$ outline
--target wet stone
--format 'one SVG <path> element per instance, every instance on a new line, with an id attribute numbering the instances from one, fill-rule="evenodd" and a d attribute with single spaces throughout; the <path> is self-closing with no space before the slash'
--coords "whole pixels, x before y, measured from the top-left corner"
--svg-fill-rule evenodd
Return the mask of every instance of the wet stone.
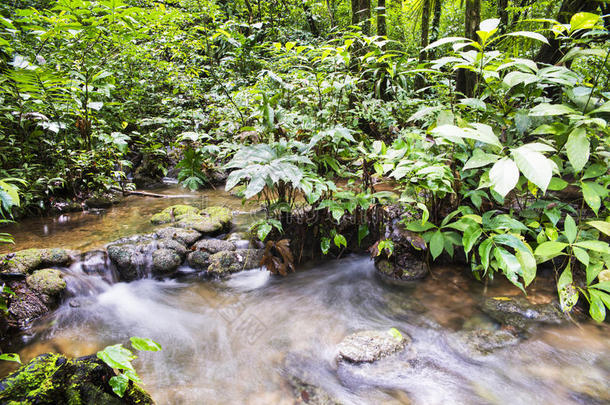
<path id="1" fill-rule="evenodd" d="M 228 251 L 221 251 L 210 256 L 209 261 L 208 273 L 216 275 L 225 275 L 255 268 L 260 267 L 260 262 L 262 259 L 263 253 L 263 249 L 240 249 L 242 250 Z"/>
<path id="2" fill-rule="evenodd" d="M 544 304 L 532 304 L 524 297 L 492 297 L 484 299 L 481 310 L 486 314 L 501 324 L 512 326 L 520 330 L 526 329 L 533 324 L 538 323 L 545 323 L 558 324 L 565 320 L 564 316 L 554 303 Z"/>
<path id="3" fill-rule="evenodd" d="M 389 356 L 404 349 L 411 341 L 410 337 L 395 330 L 388 330 L 386 331 L 361 331 L 348 336 L 338 345 L 338 351 L 339 359 L 355 363 L 368 362 L 373 362 L 387 356 Z"/>

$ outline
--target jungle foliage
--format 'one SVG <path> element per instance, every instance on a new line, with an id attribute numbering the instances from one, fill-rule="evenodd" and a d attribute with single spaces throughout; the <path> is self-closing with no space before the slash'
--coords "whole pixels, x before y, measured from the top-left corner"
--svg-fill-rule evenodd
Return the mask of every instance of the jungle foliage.
<path id="1" fill-rule="evenodd" d="M 263 200 L 269 218 L 254 225 L 254 231 L 262 241 L 272 233 L 283 234 L 282 219 L 297 209 L 312 210 L 327 218 L 319 248 L 324 254 L 362 240 L 372 231 L 364 220 L 353 234 L 340 234 L 338 226 L 346 215 L 360 217 L 376 207 L 399 203 L 409 214 L 402 217 L 406 229 L 421 236 L 426 246 L 416 243 L 413 249 L 425 249 L 431 261 L 455 256 L 467 261 L 478 280 L 503 276 L 525 293 L 542 265 L 554 268 L 561 307 L 569 312 L 580 299 L 595 320 L 603 321 L 610 306 L 610 284 L 598 275 L 610 267 L 608 176 L 610 103 L 608 45 L 610 20 L 608 1 L 419 0 L 409 1 L 332 0 L 274 1 L 179 0 L 167 2 L 147 0 L 23 0 L 0 5 L 0 142 L 2 165 L 0 191 L 3 219 L 15 214 L 48 212 L 58 201 L 81 200 L 104 189 L 133 187 L 131 179 L 144 169 L 162 177 L 174 166 L 179 180 L 192 190 L 210 185 L 212 171 L 228 170 L 227 191 L 237 187 L 244 198 Z M 283 251 L 284 259 L 271 265 L 279 274 L 291 270 L 284 242 L 267 248 Z M 381 239 L 377 254 L 392 255 L 392 241 Z M 396 191 L 380 191 L 380 182 Z"/>

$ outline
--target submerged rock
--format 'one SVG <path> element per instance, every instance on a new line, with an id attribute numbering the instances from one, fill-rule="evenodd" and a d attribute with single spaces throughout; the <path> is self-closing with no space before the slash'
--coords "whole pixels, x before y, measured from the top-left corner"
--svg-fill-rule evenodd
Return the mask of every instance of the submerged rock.
<path id="1" fill-rule="evenodd" d="M 328 379 L 320 377 L 320 370 L 323 370 L 327 365 L 321 361 L 307 354 L 299 353 L 288 353 L 284 361 L 283 372 L 297 402 L 315 405 L 337 405 L 341 403 L 329 392 L 322 387 L 323 384 L 328 383 Z"/>
<path id="2" fill-rule="evenodd" d="M 224 275 L 254 268 L 260 267 L 260 262 L 263 256 L 264 249 L 238 249 L 240 250 L 228 251 L 223 251 L 210 255 L 209 260 L 208 273 L 216 275 Z"/>
<path id="3" fill-rule="evenodd" d="M 449 346 L 465 354 L 470 357 L 474 357 L 483 355 L 487 355 L 497 350 L 518 344 L 520 341 L 519 337 L 507 330 L 475 329 L 476 330 L 461 331 L 451 336 L 448 340 Z"/>
<path id="4" fill-rule="evenodd" d="M 493 319 L 502 324 L 511 326 L 521 330 L 534 323 L 552 323 L 556 324 L 560 323 L 565 319 L 563 314 L 554 303 L 544 304 L 532 304 L 524 297 L 492 297 L 484 299 L 482 306 L 482 311 Z"/>
<path id="5" fill-rule="evenodd" d="M 0 272 L 7 273 L 14 273 L 27 274 L 38 268 L 54 266 L 63 266 L 69 264 L 71 260 L 69 253 L 63 249 L 51 248 L 53 249 L 28 249 L 4 255 L 0 257 Z"/>
<path id="6" fill-rule="evenodd" d="M 353 363 L 373 362 L 387 356 L 391 355 L 404 349 L 411 341 L 410 336 L 401 334 L 397 329 L 393 329 L 386 331 L 361 331 L 348 336 L 338 345 L 338 355 L 340 360 L 346 360 Z"/>
<path id="7" fill-rule="evenodd" d="M 429 273 L 425 262 L 409 255 L 403 255 L 395 262 L 385 259 L 377 260 L 375 263 L 375 267 L 379 276 L 385 281 L 392 283 L 410 282 L 411 281 L 422 279 Z"/>

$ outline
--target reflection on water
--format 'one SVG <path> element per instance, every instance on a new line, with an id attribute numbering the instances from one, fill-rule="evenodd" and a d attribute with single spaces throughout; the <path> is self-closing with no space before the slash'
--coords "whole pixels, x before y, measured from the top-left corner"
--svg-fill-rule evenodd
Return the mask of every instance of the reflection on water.
<path id="1" fill-rule="evenodd" d="M 67 249 L 86 250 L 98 248 L 114 240 L 137 233 L 143 233 L 150 232 L 153 228 L 149 221 L 150 216 L 168 206 L 176 204 L 189 204 L 203 208 L 207 206 L 227 206 L 233 210 L 244 211 L 251 211 L 255 207 L 251 205 L 242 205 L 241 200 L 221 190 L 209 190 L 193 193 L 174 185 L 150 191 L 157 193 L 178 196 L 173 198 L 157 198 L 137 196 L 127 196 L 121 204 L 108 209 L 100 210 L 95 209 L 87 211 L 63 214 L 55 217 L 27 218 L 18 223 L 0 228 L 0 232 L 9 232 L 15 237 L 15 245 L 0 245 L 0 253 L 32 248 L 62 247 Z"/>
<path id="2" fill-rule="evenodd" d="M 446 268 L 435 269 L 435 277 L 407 288 L 387 287 L 375 277 L 371 261 L 365 257 L 352 256 L 344 259 L 302 269 L 286 277 L 272 276 L 261 270 L 242 272 L 225 281 L 157 281 L 149 279 L 100 287 L 96 295 L 79 299 L 76 307 L 69 298 L 55 314 L 52 322 L 42 323 L 35 338 L 20 353 L 26 360 L 45 351 L 61 351 L 73 356 L 87 355 L 107 345 L 127 341 L 130 336 L 150 337 L 162 344 L 163 352 L 141 354 L 136 363 L 149 391 L 159 404 L 294 403 L 294 395 L 287 381 L 292 373 L 322 387 L 346 404 L 406 403 L 429 404 L 550 404 L 595 403 L 592 398 L 609 399 L 610 351 L 607 327 L 586 323 L 579 327 L 572 325 L 541 329 L 526 341 L 484 357 L 470 357 L 452 349 L 451 340 L 464 322 L 479 315 L 475 300 L 482 292 L 482 286 L 472 283 L 459 272 Z M 346 334 L 363 329 L 385 329 L 395 327 L 413 337 L 413 350 L 369 368 L 336 368 L 336 346 Z M 508 286 L 495 287 L 494 293 L 506 293 Z M 77 269 L 68 284 L 78 283 Z"/>

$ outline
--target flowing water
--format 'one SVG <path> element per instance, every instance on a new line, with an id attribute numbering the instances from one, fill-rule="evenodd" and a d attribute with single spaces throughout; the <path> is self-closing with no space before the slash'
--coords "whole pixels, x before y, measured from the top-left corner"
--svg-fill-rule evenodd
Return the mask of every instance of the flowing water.
<path id="1" fill-rule="evenodd" d="M 162 352 L 142 353 L 135 363 L 148 391 L 159 404 L 282 404 L 307 403 L 307 394 L 290 386 L 292 376 L 322 389 L 345 404 L 580 404 L 610 403 L 610 343 L 608 326 L 588 322 L 536 328 L 528 340 L 485 356 L 468 354 L 455 346 L 456 332 L 469 324 L 491 325 L 477 307 L 484 287 L 468 278 L 466 271 L 448 267 L 436 268 L 425 281 L 405 287 L 387 286 L 375 276 L 373 264 L 366 256 L 355 256 L 304 266 L 286 277 L 274 276 L 263 270 L 245 271 L 225 280 L 208 281 L 194 277 L 162 281 L 145 279 L 129 283 L 115 283 L 102 254 L 91 253 L 67 270 L 68 298 L 55 313 L 39 321 L 18 345 L 24 361 L 46 351 L 59 351 L 71 356 L 87 355 L 117 342 L 127 343 L 130 336 L 150 337 L 164 346 Z M 64 224 L 55 219 L 25 221 L 15 233 L 20 248 L 58 246 L 90 250 L 129 233 L 148 231 L 147 216 L 177 201 L 134 197 L 106 212 L 68 215 Z M 336 365 L 336 345 L 349 333 L 369 329 L 388 329 L 394 327 L 413 338 L 411 349 L 366 367 Z M 183 200 L 192 203 L 205 196 L 210 204 L 225 204 L 243 210 L 238 200 L 219 192 L 198 195 Z M 486 293 L 493 296 L 519 293 L 503 282 L 490 286 Z M 535 282 L 530 293 L 531 300 L 550 300 L 551 292 Z M 9 366 L 3 363 L 0 376 L 9 372 Z M 244 214 L 241 224 L 249 220 Z"/>

